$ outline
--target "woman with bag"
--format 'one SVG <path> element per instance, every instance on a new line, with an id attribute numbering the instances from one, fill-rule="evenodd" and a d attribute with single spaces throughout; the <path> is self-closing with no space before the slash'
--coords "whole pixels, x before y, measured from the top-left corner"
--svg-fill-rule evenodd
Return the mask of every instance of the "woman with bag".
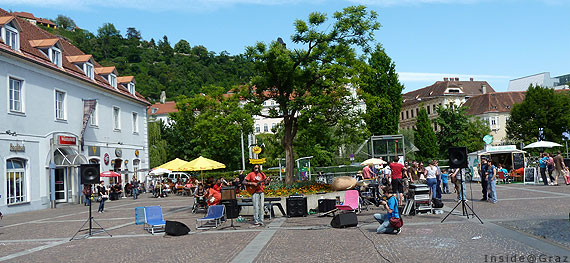
<path id="1" fill-rule="evenodd" d="M 104 181 L 100 181 L 100 185 L 97 186 L 98 194 L 98 200 L 100 203 L 98 211 L 99 213 L 103 213 L 104 211 L 104 204 L 107 199 L 109 199 L 108 191 L 105 185 L 104 186 Z"/>
<path id="2" fill-rule="evenodd" d="M 397 234 L 401 233 L 401 229 L 403 222 L 399 214 L 398 207 L 398 203 L 397 199 L 394 195 L 392 189 L 387 186 L 384 191 L 388 198 L 388 201 L 381 201 L 381 204 L 386 208 L 387 212 L 386 214 L 374 214 L 374 218 L 381 224 L 377 229 L 377 233 L 388 233 Z"/>

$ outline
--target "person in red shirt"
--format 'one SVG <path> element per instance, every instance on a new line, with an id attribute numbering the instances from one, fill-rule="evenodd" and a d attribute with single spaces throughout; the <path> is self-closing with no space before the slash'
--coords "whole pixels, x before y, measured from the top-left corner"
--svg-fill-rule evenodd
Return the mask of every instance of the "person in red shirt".
<path id="1" fill-rule="evenodd" d="M 220 203 L 221 197 L 221 193 L 212 187 L 207 190 L 207 202 L 209 206 L 217 205 Z"/>
<path id="2" fill-rule="evenodd" d="M 264 185 L 268 178 L 260 169 L 260 165 L 254 165 L 252 171 L 245 177 L 244 181 L 244 185 L 248 186 L 248 190 L 252 195 L 252 199 L 254 211 L 254 226 L 263 226 L 264 212 Z"/>
<path id="3" fill-rule="evenodd" d="M 393 159 L 393 160 L 394 161 L 389 164 L 391 171 L 391 183 L 393 192 L 395 193 L 398 198 L 399 204 L 402 204 L 403 195 L 404 189 L 403 191 L 403 186 L 402 175 L 406 168 L 405 168 L 403 164 L 399 163 L 399 159 L 396 155 Z"/>
<path id="4" fill-rule="evenodd" d="M 371 179 L 376 176 L 372 170 L 371 168 L 372 164 L 368 164 L 370 165 L 365 166 L 362 171 L 363 177 L 363 179 Z"/>

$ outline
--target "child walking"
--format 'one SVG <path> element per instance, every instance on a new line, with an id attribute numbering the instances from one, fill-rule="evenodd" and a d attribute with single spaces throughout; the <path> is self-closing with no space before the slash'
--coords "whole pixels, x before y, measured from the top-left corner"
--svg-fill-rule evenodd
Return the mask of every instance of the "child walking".
<path id="1" fill-rule="evenodd" d="M 443 188 L 443 193 L 445 194 L 449 194 L 451 193 L 449 189 L 448 182 L 448 178 L 449 176 L 446 169 L 442 169 L 441 180 L 442 180 Z"/>

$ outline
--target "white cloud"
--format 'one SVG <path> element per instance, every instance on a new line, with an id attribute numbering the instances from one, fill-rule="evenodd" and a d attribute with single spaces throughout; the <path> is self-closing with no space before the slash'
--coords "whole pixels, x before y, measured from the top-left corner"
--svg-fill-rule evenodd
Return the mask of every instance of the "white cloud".
<path id="1" fill-rule="evenodd" d="M 468 80 L 473 77 L 476 80 L 508 80 L 513 78 L 509 76 L 495 75 L 478 75 L 466 74 L 444 73 L 432 73 L 410 72 L 398 72 L 399 80 L 403 82 L 431 82 L 440 81 L 447 77 L 452 78 L 458 78 L 461 80 Z"/>

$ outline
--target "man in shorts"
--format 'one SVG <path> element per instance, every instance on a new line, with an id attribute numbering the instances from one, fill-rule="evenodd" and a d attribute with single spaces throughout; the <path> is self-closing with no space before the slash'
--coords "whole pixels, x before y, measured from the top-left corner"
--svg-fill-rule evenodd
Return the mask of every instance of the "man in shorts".
<path id="1" fill-rule="evenodd" d="M 402 204 L 403 198 L 403 186 L 402 175 L 406 169 L 403 164 L 399 163 L 399 157 L 395 156 L 389 166 L 391 170 L 391 184 L 393 192 L 396 193 L 397 199 L 398 197 L 399 204 Z"/>

